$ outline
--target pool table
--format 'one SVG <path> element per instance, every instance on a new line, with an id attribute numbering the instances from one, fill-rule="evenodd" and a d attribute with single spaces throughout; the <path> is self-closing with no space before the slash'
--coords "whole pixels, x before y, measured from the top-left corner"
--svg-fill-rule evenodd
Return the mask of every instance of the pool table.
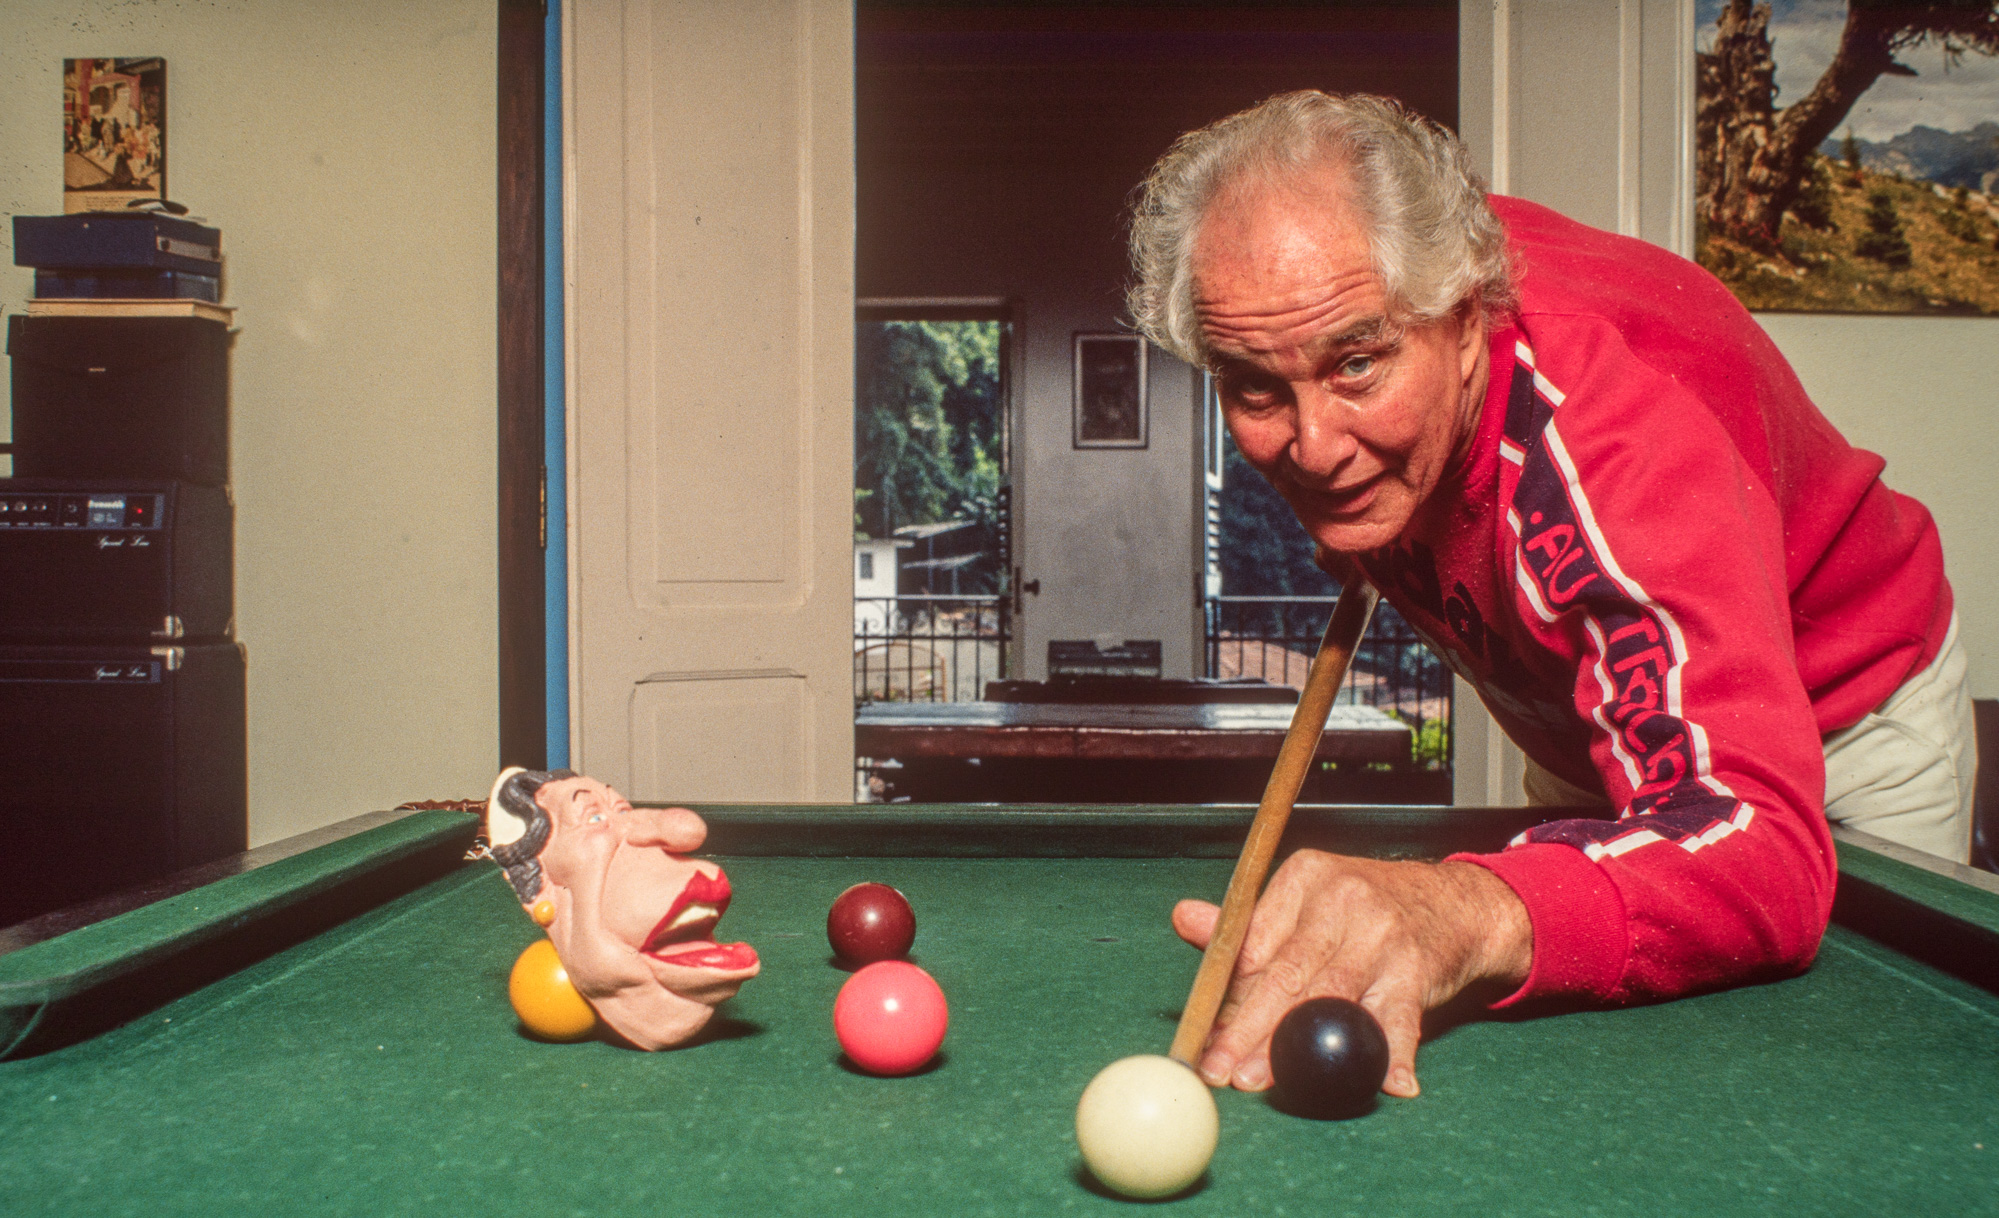
<path id="1" fill-rule="evenodd" d="M 886 797 L 917 802 L 1229 803 L 1258 800 L 1292 721 L 1295 704 L 1261 702 L 1171 703 L 1068 703 L 989 700 L 957 703 L 878 702 L 856 709 L 855 750 Z M 1404 803 L 1448 799 L 1448 772 L 1412 768 L 1410 726 L 1372 706 L 1334 705 L 1300 797 L 1306 801 Z"/>
<path id="2" fill-rule="evenodd" d="M 764 967 L 693 1047 L 647 1055 L 602 1042 L 542 1044 L 519 1031 L 504 993 L 511 961 L 537 934 L 491 862 L 463 859 L 477 826 L 463 811 L 383 813 L 257 852 L 146 894 L 0 937 L 0 1214 L 1040 1214 L 1120 1210 L 1082 1170 L 1071 1132 L 1075 1100 L 1097 1069 L 1126 1054 L 1164 1051 L 1198 960 L 1167 928 L 1168 909 L 1182 895 L 1221 896 L 1249 809 L 1037 806 L 700 807 L 737 893 L 720 931 L 758 947 Z M 1208 1174 L 1168 1206 L 1186 1214 L 1991 1213 L 1999 1203 L 1999 884 L 1941 863 L 1929 868 L 1844 838 L 1838 915 L 1813 969 L 1798 978 L 1642 1008 L 1549 1010 L 1440 1022 L 1418 1058 L 1424 1095 L 1333 1123 L 1287 1117 L 1255 1095 L 1219 1092 L 1222 1139 Z M 914 955 L 950 996 L 951 1030 L 936 1064 L 911 1078 L 869 1078 L 844 1063 L 829 1022 L 845 974 L 829 957 L 823 920 L 834 895 L 862 879 L 890 882 L 908 894 L 920 920 Z M 1299 808 L 1290 841 L 1409 858 L 1498 845 L 1538 815 L 1525 809 Z"/>

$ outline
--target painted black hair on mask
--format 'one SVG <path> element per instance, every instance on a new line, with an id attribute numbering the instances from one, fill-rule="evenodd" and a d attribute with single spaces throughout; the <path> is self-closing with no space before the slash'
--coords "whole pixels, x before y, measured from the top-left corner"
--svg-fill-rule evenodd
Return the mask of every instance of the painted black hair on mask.
<path id="1" fill-rule="evenodd" d="M 551 836 L 552 826 L 549 816 L 535 800 L 536 793 L 547 783 L 576 777 L 575 772 L 566 769 L 553 771 L 522 770 L 508 778 L 499 788 L 496 798 L 504 811 L 522 822 L 527 828 L 514 842 L 491 847 L 490 855 L 499 863 L 522 904 L 530 902 L 541 889 L 543 880 L 539 856 Z"/>

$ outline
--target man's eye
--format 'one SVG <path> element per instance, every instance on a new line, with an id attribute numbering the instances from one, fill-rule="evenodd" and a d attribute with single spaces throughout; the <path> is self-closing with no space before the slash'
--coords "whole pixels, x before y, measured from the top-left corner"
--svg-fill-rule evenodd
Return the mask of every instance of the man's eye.
<path id="1" fill-rule="evenodd" d="M 1367 375 L 1372 369 L 1376 361 L 1376 357 L 1369 355 L 1355 355 L 1342 362 L 1339 369 L 1341 375 L 1349 377 L 1359 377 Z"/>
<path id="2" fill-rule="evenodd" d="M 586 819 L 586 823 L 591 824 L 602 823 L 608 818 L 601 812 L 592 815 Z"/>

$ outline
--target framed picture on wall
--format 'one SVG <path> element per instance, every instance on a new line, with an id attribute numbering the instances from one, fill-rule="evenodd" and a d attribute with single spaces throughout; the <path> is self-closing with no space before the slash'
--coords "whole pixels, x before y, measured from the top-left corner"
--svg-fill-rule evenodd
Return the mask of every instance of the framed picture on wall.
<path id="1" fill-rule="evenodd" d="M 165 198 L 166 160 L 166 63 L 159 57 L 139 58 L 85 58 L 64 60 L 64 213 L 123 209 L 133 201 Z"/>
<path id="2" fill-rule="evenodd" d="M 1999 0 L 1961 0 L 1952 4 L 1886 4 L 1860 0 L 1701 0 L 1697 5 L 1696 258 L 1752 309 L 1809 312 L 1999 315 Z"/>
<path id="3" fill-rule="evenodd" d="M 1147 363 L 1144 340 L 1136 335 L 1104 333 L 1076 333 L 1073 348 L 1074 402 L 1073 443 L 1076 448 L 1145 448 L 1148 442 Z"/>

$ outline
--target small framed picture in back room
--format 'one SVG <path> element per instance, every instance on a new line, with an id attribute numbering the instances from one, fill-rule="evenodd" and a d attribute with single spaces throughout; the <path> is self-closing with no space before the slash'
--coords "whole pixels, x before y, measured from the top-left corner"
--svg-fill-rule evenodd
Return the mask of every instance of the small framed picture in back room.
<path id="1" fill-rule="evenodd" d="M 1143 339 L 1135 335 L 1079 333 L 1074 336 L 1074 447 L 1079 448 L 1146 448 L 1147 441 L 1146 353 Z"/>

